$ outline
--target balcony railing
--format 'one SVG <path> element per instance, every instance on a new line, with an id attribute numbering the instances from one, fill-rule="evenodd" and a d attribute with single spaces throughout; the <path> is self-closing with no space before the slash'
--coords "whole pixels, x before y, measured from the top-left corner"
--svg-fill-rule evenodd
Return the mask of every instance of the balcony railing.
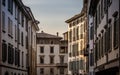
<path id="1" fill-rule="evenodd" d="M 56 63 L 56 66 L 59 67 L 67 67 L 68 66 L 67 63 Z"/>

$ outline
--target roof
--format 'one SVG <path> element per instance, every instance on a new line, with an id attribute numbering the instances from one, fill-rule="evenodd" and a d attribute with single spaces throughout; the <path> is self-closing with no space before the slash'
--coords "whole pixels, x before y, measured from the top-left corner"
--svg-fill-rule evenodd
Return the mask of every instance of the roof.
<path id="1" fill-rule="evenodd" d="M 61 39 L 63 38 L 56 35 L 48 34 L 49 33 L 40 32 L 42 33 L 37 33 L 37 38 L 50 38 L 57 39 Z"/>
<path id="2" fill-rule="evenodd" d="M 75 15 L 69 19 L 64 22 L 69 23 L 70 23 L 70 22 L 75 20 L 76 19 L 81 17 L 84 16 L 85 12 L 83 11 L 85 11 L 83 7 L 80 13 Z"/>

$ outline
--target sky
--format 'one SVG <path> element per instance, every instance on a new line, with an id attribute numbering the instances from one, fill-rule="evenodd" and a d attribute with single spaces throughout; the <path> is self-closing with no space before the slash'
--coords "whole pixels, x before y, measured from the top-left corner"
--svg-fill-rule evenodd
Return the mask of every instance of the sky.
<path id="1" fill-rule="evenodd" d="M 43 31 L 47 33 L 56 35 L 57 32 L 59 32 L 59 35 L 62 36 L 62 34 L 68 30 L 68 24 L 64 22 L 67 20 L 77 14 L 79 14 L 83 6 L 83 0 L 22 0 L 24 4 L 30 7 L 34 16 L 36 20 L 40 21 L 39 28 L 40 28 L 40 32 Z"/>

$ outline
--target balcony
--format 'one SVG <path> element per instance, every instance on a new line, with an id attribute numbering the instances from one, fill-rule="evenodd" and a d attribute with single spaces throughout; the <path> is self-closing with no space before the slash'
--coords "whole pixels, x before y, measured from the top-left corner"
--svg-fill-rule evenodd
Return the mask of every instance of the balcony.
<path id="1" fill-rule="evenodd" d="M 67 63 L 56 63 L 56 66 L 59 67 L 67 67 L 68 66 Z"/>

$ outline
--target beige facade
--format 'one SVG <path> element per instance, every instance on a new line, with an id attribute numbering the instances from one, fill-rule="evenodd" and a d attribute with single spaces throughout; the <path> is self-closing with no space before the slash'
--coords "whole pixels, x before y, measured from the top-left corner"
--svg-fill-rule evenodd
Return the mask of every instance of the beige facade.
<path id="1" fill-rule="evenodd" d="M 120 28 L 119 30 L 119 23 L 120 19 L 119 21 L 120 16 L 119 13 L 119 9 L 120 1 L 118 0 L 101 0 L 95 1 L 97 0 L 91 0 L 90 2 L 89 11 L 89 15 L 92 17 L 89 19 L 93 19 L 92 23 L 91 24 L 93 25 L 94 29 L 92 31 L 94 32 L 94 36 L 93 39 L 94 45 L 91 46 L 93 46 L 94 60 L 94 69 L 95 75 L 119 75 L 119 70 L 120 66 L 118 65 L 120 65 L 119 60 L 120 55 L 119 50 L 120 50 L 119 41 L 120 39 L 119 34 L 120 36 L 119 32 Z"/>
<path id="2" fill-rule="evenodd" d="M 68 23 L 68 55 L 69 53 L 68 58 L 68 74 L 71 75 L 86 74 L 86 69 L 87 65 L 86 61 L 87 63 L 86 57 L 84 55 L 85 50 L 86 50 L 87 35 L 86 28 L 87 30 L 87 25 L 86 21 L 88 20 L 86 20 L 87 16 L 86 15 L 85 4 L 82 6 L 84 6 L 81 12 L 81 13 L 78 14 L 67 20 L 66 23 Z"/>
<path id="3" fill-rule="evenodd" d="M 67 53 L 66 50 L 67 52 L 66 44 L 64 47 L 65 42 L 64 41 L 60 41 L 62 38 L 56 35 L 53 35 L 43 32 L 39 33 L 37 33 L 37 75 L 66 75 L 67 73 Z"/>

